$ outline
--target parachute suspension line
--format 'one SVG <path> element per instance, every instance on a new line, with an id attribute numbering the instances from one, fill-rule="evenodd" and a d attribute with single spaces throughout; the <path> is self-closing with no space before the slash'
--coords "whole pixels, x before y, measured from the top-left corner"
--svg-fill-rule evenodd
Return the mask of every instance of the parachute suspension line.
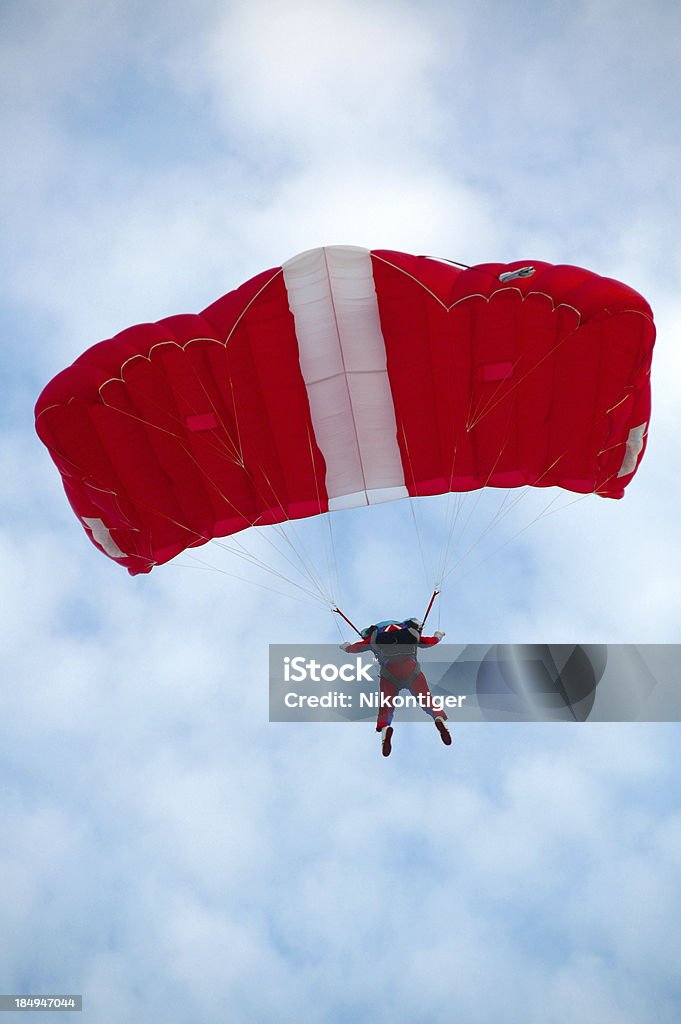
<path id="1" fill-rule="evenodd" d="M 315 567 L 304 557 L 299 539 L 294 528 L 292 519 L 287 515 L 285 507 L 264 467 L 259 463 L 259 467 L 277 505 L 286 514 L 286 521 L 290 531 L 293 535 L 293 540 L 284 528 L 283 523 L 272 524 L 276 533 L 280 536 L 292 551 L 302 567 L 302 572 L 310 581 L 326 604 L 333 604 L 333 598 L 324 585 Z M 316 479 L 316 471 L 313 460 L 313 470 L 319 500 L 318 483 Z M 252 476 L 244 465 L 244 469 L 252 480 Z"/>
<path id="2" fill-rule="evenodd" d="M 289 547 L 301 564 L 304 573 L 318 592 L 326 605 L 333 604 L 333 599 L 324 584 L 314 566 L 303 556 L 301 548 L 296 542 L 297 538 L 291 519 L 287 518 L 286 526 L 293 534 L 293 540 L 289 535 L 283 523 L 273 524 L 275 531 Z"/>
<path id="3" fill-rule="evenodd" d="M 596 492 L 588 492 L 581 494 L 577 497 L 556 508 L 549 510 L 550 504 L 537 516 L 535 522 L 547 517 L 563 511 L 573 505 L 581 502 L 590 497 Z"/>
<path id="4" fill-rule="evenodd" d="M 451 511 L 452 492 L 450 490 L 447 497 L 447 508 L 445 518 L 445 541 L 442 546 L 442 554 L 435 583 L 435 588 L 441 591 L 449 558 L 449 553 L 459 519 L 467 502 L 471 504 L 469 500 L 470 492 L 457 492 L 454 501 L 454 510 Z M 465 533 L 480 496 L 478 494 L 474 506 L 469 512 L 461 532 L 461 540 Z M 455 446 L 452 461 L 450 475 L 450 486 L 454 476 L 457 453 L 457 446 Z M 440 604 L 437 611 L 440 616 Z"/>
<path id="5" fill-rule="evenodd" d="M 448 557 L 452 538 L 460 508 L 459 493 L 454 498 L 451 491 L 447 494 L 444 518 L 444 540 L 439 555 L 435 580 L 435 586 L 441 585 L 441 583 Z"/>
<path id="6" fill-rule="evenodd" d="M 452 574 L 447 569 L 451 545 L 467 494 L 457 494 L 454 503 L 454 510 L 450 513 L 451 491 L 447 497 L 446 536 L 442 546 L 437 575 L 433 575 L 426 561 L 422 538 L 413 504 L 414 499 L 410 498 L 410 506 L 415 527 L 424 570 L 428 579 L 434 581 L 433 596 L 427 610 L 426 616 L 430 612 L 433 602 L 442 590 L 445 580 Z M 461 541 L 465 535 L 480 501 L 484 490 L 495 471 L 500 460 L 510 440 L 509 431 L 484 484 L 478 491 L 472 506 L 470 502 L 467 516 L 460 533 Z M 489 523 L 476 538 L 459 561 L 465 559 L 475 548 L 498 521 L 512 509 L 514 502 L 504 514 L 503 510 L 508 500 L 510 492 L 506 492 L 500 507 L 496 512 Z M 414 472 L 404 425 L 401 423 L 404 445 L 414 488 L 416 489 Z M 453 479 L 456 460 L 456 448 L 452 460 L 450 479 Z M 442 607 L 438 604 L 438 619 Z"/>
<path id="7" fill-rule="evenodd" d="M 333 571 L 333 577 L 329 579 L 330 584 L 335 581 L 336 593 L 340 599 L 340 580 L 332 520 L 332 510 L 327 508 L 325 517 L 329 533 L 330 548 Z M 311 423 L 307 422 L 308 445 L 315 486 L 318 507 L 321 512 L 322 502 L 319 481 L 310 428 Z M 329 610 L 339 615 L 358 632 L 347 617 L 339 610 L 337 601 L 332 598 L 329 603 Z M 343 634 L 337 618 L 333 619 L 339 634 L 343 640 Z M 326 547 L 327 570 L 329 566 L 329 547 Z"/>
<path id="8" fill-rule="evenodd" d="M 305 560 L 297 544 L 293 542 L 284 529 L 282 523 L 272 524 L 272 532 L 276 533 L 293 553 L 299 564 L 293 561 L 273 540 L 269 531 L 260 533 L 264 540 L 296 573 L 300 573 L 314 588 L 314 592 L 300 585 L 284 573 L 276 570 L 272 564 L 256 556 L 241 542 L 233 538 L 230 544 L 214 539 L 216 544 L 228 552 L 242 558 L 266 572 L 270 573 L 313 597 L 326 607 L 333 602 L 311 565 Z M 266 498 L 256 483 L 250 470 L 246 467 L 241 450 L 240 432 L 232 379 L 230 376 L 229 382 L 233 400 L 234 420 L 240 452 L 238 463 L 249 479 L 256 493 L 266 502 Z M 278 507 L 285 509 L 264 467 L 258 461 L 258 465 Z M 195 463 L 199 469 L 216 490 L 227 500 L 214 480 L 202 467 Z M 231 444 L 235 444 L 223 422 L 223 428 Z M 214 444 L 213 447 L 217 454 L 224 455 Z M 222 442 L 222 438 L 216 438 L 217 442 Z M 292 529 L 292 521 L 288 519 L 288 522 Z M 181 444 L 183 439 L 177 437 Z"/>
<path id="9" fill-rule="evenodd" d="M 580 321 L 561 338 L 532 366 L 506 390 L 500 397 L 496 397 L 504 388 L 505 381 L 500 381 L 493 393 L 478 408 L 473 415 L 469 415 L 467 423 L 467 431 L 473 429 L 483 418 L 516 390 L 545 360 L 549 358 L 571 337 L 586 323 L 581 318 L 579 312 L 575 310 Z M 519 361 L 519 357 L 512 365 L 514 371 Z"/>
<path id="10" fill-rule="evenodd" d="M 501 508 L 497 511 L 481 532 L 459 558 L 447 571 L 443 579 L 443 583 L 453 577 L 454 577 L 457 569 L 472 553 L 484 539 L 487 535 L 504 517 L 510 513 L 515 506 L 526 494 L 529 488 L 522 488 L 523 492 L 506 510 L 502 516 Z M 506 495 L 501 505 L 505 504 L 507 496 Z M 555 497 L 551 500 L 556 501 Z"/>
<path id="11" fill-rule="evenodd" d="M 200 571 L 205 571 L 216 572 L 250 585 L 300 603 L 313 607 L 317 607 L 319 603 L 317 600 L 311 601 L 272 587 L 270 587 L 251 579 L 225 570 L 208 562 L 204 561 L 193 555 L 188 556 L 199 564 L 193 565 L 185 565 L 179 562 L 173 561 L 169 563 L 170 567 Z"/>
<path id="12" fill-rule="evenodd" d="M 519 489 L 519 493 L 509 504 L 506 510 L 502 511 L 512 491 L 507 492 L 501 505 L 483 532 L 471 546 L 446 573 L 443 579 L 446 580 L 457 575 L 456 571 L 474 549 L 482 538 L 499 522 L 510 514 L 519 504 L 557 464 L 569 451 L 569 447 L 555 458 L 551 464 L 538 476 L 532 485 L 527 485 Z M 465 576 L 474 569 L 505 548 L 514 540 L 535 524 L 551 515 L 561 512 L 573 505 L 580 502 L 594 494 L 595 490 L 581 494 L 577 497 L 555 508 L 552 508 L 560 498 L 562 493 L 559 489 L 556 494 L 548 500 L 543 509 L 533 518 L 512 535 L 491 553 L 480 560 L 464 573 Z M 614 471 L 600 484 L 601 488 L 617 475 Z M 598 418 L 600 413 L 596 413 L 592 420 L 592 425 Z"/>
<path id="13" fill-rule="evenodd" d="M 477 540 L 447 572 L 443 579 L 447 579 L 452 576 L 457 568 L 468 556 L 476 546 L 479 541 L 499 522 L 510 514 L 519 504 L 554 468 L 570 451 L 569 446 L 554 459 L 534 481 L 532 485 L 527 485 L 519 489 L 519 493 L 509 502 L 508 507 L 503 510 L 512 491 L 507 491 L 503 501 L 491 521 Z M 550 515 L 560 512 L 596 492 L 594 488 L 594 492 L 587 492 L 556 508 L 552 507 L 560 497 L 560 492 L 550 499 L 542 510 L 529 522 L 502 544 L 497 550 L 501 550 L 531 526 Z M 598 409 L 590 420 L 592 428 L 603 413 Z M 613 471 L 599 486 L 603 487 L 612 479 L 618 475 Z M 563 339 L 555 347 L 562 343 Z"/>
<path id="14" fill-rule="evenodd" d="M 509 441 L 508 435 L 499 451 L 495 460 L 483 485 L 477 489 L 477 493 L 474 501 L 469 511 L 460 533 L 460 540 L 462 541 L 477 507 L 481 500 L 483 492 L 495 471 L 501 457 Z M 438 583 L 441 588 L 450 574 L 445 563 Z M 482 538 L 486 532 L 484 529 L 482 534 L 474 540 L 466 555 L 472 551 Z M 450 530 L 450 537 L 447 543 L 447 553 L 451 544 L 451 537 L 456 524 L 456 519 Z"/>
<path id="15" fill-rule="evenodd" d="M 240 457 L 240 463 L 245 470 L 245 464 L 238 419 L 236 409 L 236 400 L 234 392 L 233 381 L 230 373 L 229 380 L 234 416 L 234 420 L 237 436 L 238 449 Z"/>
<path id="16" fill-rule="evenodd" d="M 494 550 L 470 567 L 463 575 L 467 575 L 473 570 L 504 549 L 515 539 L 541 520 L 558 512 L 562 512 L 572 505 L 578 503 L 591 496 L 594 492 L 587 492 L 555 508 L 552 508 L 561 497 L 560 491 L 549 499 L 543 509 L 531 520 L 525 524 Z M 510 513 L 532 489 L 529 485 L 522 488 L 522 492 L 509 507 L 501 518 Z M 457 575 L 456 571 L 475 547 L 474 544 L 451 568 L 448 572 L 446 578 Z M 542 476 L 551 470 L 557 461 L 564 456 L 560 455 Z M 494 521 L 484 531 L 488 532 Z M 605 482 L 615 476 L 613 473 Z M 536 480 L 537 484 L 541 477 Z"/>
<path id="17" fill-rule="evenodd" d="M 332 518 L 333 514 L 331 510 L 325 516 L 328 527 L 335 583 L 335 591 L 339 598 L 341 598 L 341 591 L 340 578 L 335 541 L 333 531 Z"/>
<path id="18" fill-rule="evenodd" d="M 283 580 L 324 603 L 328 603 L 329 598 L 316 575 L 302 556 L 298 548 L 287 535 L 281 524 L 271 524 L 292 550 L 303 567 L 303 571 L 317 592 L 318 596 L 300 585 L 248 551 L 241 542 L 233 541 L 232 546 L 217 542 L 219 546 Z M 222 428 L 227 439 L 234 448 L 236 457 L 232 456 L 221 437 L 214 435 L 214 440 L 225 447 L 227 456 L 244 470 L 257 493 L 264 498 L 255 484 L 252 473 L 247 469 L 244 459 L 236 400 L 232 377 L 228 377 L 232 402 L 234 422 L 237 438 L 235 443 L 215 403 L 193 365 L 190 364 L 197 380 L 208 400 L 214 413 Z M 280 269 L 268 280 L 246 306 L 235 322 L 223 345 L 225 349 L 230 337 L 249 308 L 262 292 L 281 272 Z M 234 508 L 233 504 L 227 499 L 215 481 L 206 472 L 186 449 L 181 437 L 176 435 L 182 447 L 198 468 L 226 501 Z M 270 537 L 263 535 L 268 544 L 297 572 L 302 572 L 272 541 Z M 285 509 L 264 469 L 258 464 L 279 508 Z"/>
<path id="19" fill-rule="evenodd" d="M 548 515 L 560 512 L 571 505 L 588 498 L 593 492 L 588 492 L 560 507 L 549 512 L 550 507 L 555 503 L 560 495 L 555 495 L 547 504 L 545 508 L 533 519 L 522 527 L 503 542 L 499 546 L 476 562 L 471 565 L 462 573 L 456 573 L 457 568 L 463 563 L 465 556 L 449 571 L 448 576 L 463 578 L 480 567 L 503 550 L 532 526 Z"/>
<path id="20" fill-rule="evenodd" d="M 447 505 L 445 517 L 445 541 L 442 546 L 441 557 L 438 568 L 438 572 L 435 582 L 435 587 L 438 591 L 442 589 L 443 582 L 449 558 L 449 552 L 456 528 L 469 492 L 456 492 L 453 502 L 451 489 L 447 496 Z M 454 477 L 458 447 L 455 444 L 452 459 L 449 481 L 451 487 Z M 441 603 L 438 607 L 438 625 L 440 615 Z M 469 514 L 466 525 L 470 519 Z M 450 507 L 454 505 L 453 511 Z M 464 533 L 466 528 L 464 525 Z"/>
<path id="21" fill-rule="evenodd" d="M 295 572 L 299 573 L 308 580 L 315 589 L 319 598 L 324 602 L 328 601 L 327 596 L 296 547 L 283 530 L 281 524 L 271 524 L 275 533 L 282 537 L 286 544 L 292 549 L 302 568 L 293 561 L 273 540 L 268 531 L 261 534 L 263 539 Z M 224 549 L 238 554 L 237 548 L 241 548 L 242 556 L 254 563 L 259 563 L 259 567 L 266 571 L 271 572 L 307 593 L 311 593 L 282 573 L 275 570 L 273 566 L 249 552 L 242 542 L 234 539 L 231 547 L 227 544 L 216 539 L 216 543 Z M 229 500 L 209 474 L 204 472 L 204 476 L 227 502 L 234 507 Z M 251 474 L 244 465 L 244 470 L 249 478 L 257 493 L 264 497 L 256 486 Z M 277 502 L 278 501 L 268 477 L 264 474 Z"/>
<path id="22" fill-rule="evenodd" d="M 499 384 L 490 397 L 473 413 L 472 404 L 468 414 L 467 431 L 471 430 L 490 412 L 509 397 L 515 389 L 585 324 L 578 311 L 574 309 L 580 321 L 556 341 L 554 345 L 507 390 L 502 395 L 498 395 L 503 386 L 503 381 Z M 511 513 L 529 493 L 557 464 L 571 450 L 567 447 L 537 478 L 533 484 L 521 488 L 519 494 L 507 504 L 507 500 L 511 492 L 507 491 L 503 501 L 490 522 L 474 543 L 440 579 L 441 583 L 453 576 L 457 568 L 468 556 L 489 531 L 499 522 Z M 501 545 L 500 550 L 530 527 L 542 519 L 564 509 L 588 496 L 588 492 L 557 508 L 552 507 L 560 495 L 555 495 L 535 517 Z M 592 419 L 592 427 L 603 413 L 597 409 Z M 614 473 L 599 485 L 600 489 L 617 474 Z M 477 501 L 462 531 L 464 534 L 470 518 L 477 505 Z M 530 276 L 529 268 L 522 268 L 529 271 L 516 276 Z M 515 359 L 513 369 L 517 367 L 519 359 Z M 609 413 L 618 404 L 604 411 Z M 507 276 L 501 275 L 500 280 Z"/>
<path id="23" fill-rule="evenodd" d="M 212 410 L 224 433 L 227 440 L 234 449 L 234 459 L 240 466 L 244 467 L 243 451 L 236 414 L 236 406 L 232 378 L 228 377 L 230 387 L 234 412 L 234 419 L 237 435 L 236 444 L 231 436 L 223 417 L 192 361 L 188 360 L 196 381 L 207 398 Z M 214 440 L 225 447 L 229 451 L 222 437 L 214 435 Z M 194 409 L 195 415 L 198 410 Z"/>
<path id="24" fill-rule="evenodd" d="M 233 538 L 230 545 L 218 539 L 198 533 L 186 524 L 149 505 L 138 498 L 135 503 L 146 507 L 204 542 L 213 541 L 224 550 L 241 558 L 264 571 L 268 572 L 326 605 L 329 603 L 329 598 L 308 571 L 303 573 L 318 593 L 309 590 L 252 553 L 240 542 Z M 244 515 L 225 494 L 211 475 L 207 473 L 187 446 L 180 435 L 129 411 L 109 405 L 102 396 L 103 404 L 122 415 L 133 419 L 149 427 L 167 434 L 175 439 L 189 460 L 236 514 Z M 261 494 L 245 465 L 214 444 L 210 445 L 217 454 L 228 459 L 231 464 L 240 464 L 249 477 L 257 493 Z M 263 534 L 265 542 L 297 572 L 301 573 L 300 569 L 267 535 Z M 304 563 L 298 551 L 295 552 L 299 560 Z M 288 544 L 293 547 L 289 539 L 284 537 Z M 231 437 L 223 425 L 230 442 Z M 238 423 L 235 416 L 235 421 L 238 431 Z M 220 443 L 224 446 L 222 439 L 218 439 Z M 177 423 L 181 425 L 178 417 Z"/>
<path id="25" fill-rule="evenodd" d="M 449 570 L 447 566 L 449 550 L 454 524 L 451 529 L 447 542 L 447 556 L 443 563 L 442 572 L 437 584 L 440 588 L 444 587 L 444 582 L 452 576 L 458 566 L 463 563 L 494 527 L 510 514 L 517 505 L 526 497 L 530 490 L 530 486 L 525 486 L 511 499 L 511 489 L 505 491 L 503 499 L 487 524 L 453 566 Z M 464 537 L 477 507 L 488 484 L 510 439 L 510 433 L 507 431 L 507 437 L 500 449 L 494 464 L 483 486 L 479 489 L 472 507 L 469 512 L 460 534 L 460 541 Z M 535 486 L 549 472 L 563 456 L 564 452 L 536 479 Z"/>
<path id="26" fill-rule="evenodd" d="M 266 563 L 250 552 L 239 542 L 234 540 L 232 546 L 217 538 L 205 537 L 188 526 L 165 513 L 146 503 L 141 503 L 151 511 L 203 541 L 213 541 L 218 546 L 257 567 L 265 570 L 312 598 L 319 603 L 319 597 L 315 592 L 308 589 Z M 216 571 L 222 571 L 218 567 L 214 567 Z M 138 498 L 136 503 L 140 504 Z"/>
<path id="27" fill-rule="evenodd" d="M 430 582 L 433 578 L 433 574 L 427 562 L 426 558 L 420 529 L 417 518 L 416 512 L 414 506 L 414 498 L 409 495 L 409 504 L 411 516 L 416 533 L 420 556 L 426 582 Z"/>
<path id="28" fill-rule="evenodd" d="M 416 534 L 419 551 L 426 582 L 430 585 L 433 578 L 433 574 L 432 567 L 429 567 L 426 557 L 421 530 L 419 526 L 415 508 L 415 497 L 409 494 L 409 506 Z M 416 490 L 416 480 L 409 447 L 403 422 L 400 422 L 403 440 L 412 481 L 413 490 Z"/>
<path id="29" fill-rule="evenodd" d="M 451 577 L 456 567 L 462 563 L 483 540 L 491 530 L 507 516 L 529 492 L 529 487 L 521 487 L 520 492 L 511 499 L 511 490 L 506 490 L 500 504 L 487 524 L 457 561 L 452 568 L 448 569 L 449 552 L 454 530 L 458 516 L 458 512 L 448 531 L 446 553 L 442 566 L 442 570 L 437 582 L 439 587 L 443 587 L 445 581 Z M 509 409 L 505 439 L 501 445 L 498 454 L 482 487 L 478 488 L 478 492 L 461 530 L 459 538 L 462 542 L 483 494 L 489 483 L 511 438 L 511 426 L 512 409 Z M 561 455 L 535 480 L 535 486 L 548 473 L 563 456 Z M 471 411 L 469 408 L 469 422 Z M 466 428 L 471 431 L 472 426 Z M 503 398 L 509 397 L 507 393 Z"/>
<path id="30" fill-rule="evenodd" d="M 268 544 L 290 565 L 308 579 L 317 592 L 324 603 L 331 603 L 332 601 L 313 568 L 304 558 L 298 545 L 288 536 L 281 523 L 270 524 L 276 533 L 293 552 L 302 569 L 289 558 L 284 553 L 269 537 L 263 534 Z M 232 398 L 234 420 L 241 457 L 239 463 L 257 494 L 266 502 L 267 500 L 254 480 L 252 472 L 246 467 L 241 446 L 241 437 L 237 407 L 231 375 L 229 381 Z M 268 474 L 262 464 L 258 462 L 258 466 L 278 507 L 285 512 L 285 508 Z M 221 493 L 217 485 L 204 470 L 204 474 L 214 486 Z M 221 421 L 223 428 L 227 434 L 231 443 L 234 443 L 228 433 L 225 426 Z M 270 567 L 264 562 L 262 567 L 269 571 Z M 291 525 L 291 519 L 287 515 L 287 522 Z"/>
<path id="31" fill-rule="evenodd" d="M 253 473 L 247 468 L 244 460 L 236 401 L 232 379 L 230 374 L 229 381 L 232 398 L 234 419 L 239 447 L 242 453 L 241 458 L 241 467 L 248 478 L 256 493 L 266 502 L 266 497 L 257 485 L 253 477 Z M 314 587 L 322 593 L 318 582 L 310 572 L 298 550 L 285 533 L 280 524 L 270 524 L 273 528 L 273 532 L 277 533 L 294 552 L 296 557 L 303 567 L 302 572 L 310 581 Z M 284 509 L 283 505 L 277 494 L 268 474 L 260 462 L 257 463 L 278 507 Z M 293 567 L 296 571 L 301 572 L 300 568 L 289 558 L 284 554 L 271 538 L 263 534 L 271 547 Z"/>
<path id="32" fill-rule="evenodd" d="M 329 610 L 332 616 L 332 620 L 334 624 L 340 638 L 344 643 L 345 639 L 344 634 L 337 617 L 334 613 L 334 609 L 330 606 Z"/>
<path id="33" fill-rule="evenodd" d="M 259 558 L 238 542 L 235 541 L 231 544 L 217 538 L 212 538 L 213 542 L 220 548 L 230 554 L 242 559 L 249 564 L 278 578 L 311 597 L 319 604 L 327 605 L 317 591 L 304 586 L 289 576 L 275 568 L 269 563 Z M 278 553 L 282 553 L 274 546 Z M 296 566 L 292 567 L 298 571 Z"/>
<path id="34" fill-rule="evenodd" d="M 303 554 L 304 549 L 297 534 L 292 520 L 287 514 L 285 523 L 293 537 L 290 536 L 282 523 L 273 524 L 275 532 L 279 535 L 292 551 L 302 567 L 302 571 L 316 588 L 321 596 L 327 604 L 333 604 L 333 598 L 324 584 L 315 566 Z M 263 471 L 266 480 L 279 507 L 285 511 L 284 506 L 280 500 L 269 478 Z"/>
<path id="35" fill-rule="evenodd" d="M 271 524 L 275 531 L 284 541 L 293 552 L 302 568 L 302 575 L 306 576 L 323 600 L 328 602 L 329 598 L 317 575 L 304 558 L 297 544 L 292 541 L 283 528 L 282 524 Z M 255 483 L 252 473 L 247 469 L 243 456 L 239 419 L 232 378 L 230 374 L 229 380 L 233 409 L 234 420 L 240 451 L 242 452 L 241 463 L 243 469 L 257 493 L 265 500 L 265 496 L 261 494 Z M 278 507 L 285 511 L 285 506 L 278 495 L 270 478 L 262 464 L 257 463 Z M 271 538 L 267 538 L 272 547 L 291 565 L 298 571 L 301 571 L 276 545 L 272 543 Z M 290 517 L 287 516 L 287 521 L 291 523 Z"/>
<path id="36" fill-rule="evenodd" d="M 233 539 L 232 546 L 219 542 L 217 538 L 205 537 L 186 525 L 158 511 L 151 509 L 205 542 L 212 540 L 224 550 L 243 558 L 264 571 L 269 572 L 325 604 L 333 603 L 296 547 L 280 528 L 279 532 L 303 566 L 303 571 L 266 535 L 262 534 L 269 546 L 295 570 L 307 578 L 318 593 L 313 593 L 250 552 L 239 542 Z M 222 427 L 227 439 L 234 448 L 234 454 L 229 449 L 221 436 L 211 435 L 211 447 L 216 454 L 233 465 L 238 465 L 244 470 L 256 492 L 262 499 L 266 500 L 246 466 L 242 454 L 238 419 L 232 379 L 229 378 L 234 410 L 234 419 L 238 441 L 238 448 L 211 397 L 196 372 L 196 368 L 192 366 L 193 371 Z M 108 404 L 99 390 L 104 405 L 118 413 L 133 419 L 152 429 L 157 429 L 175 439 L 181 449 L 199 472 L 238 516 L 244 515 L 224 493 L 218 484 L 198 461 L 180 434 L 159 425 L 138 414 Z M 264 469 L 260 467 L 278 506 L 283 507 Z M 180 428 L 184 426 L 179 417 L 173 417 Z M 199 411 L 192 406 L 195 413 Z"/>
<path id="37" fill-rule="evenodd" d="M 453 501 L 451 488 L 447 493 L 445 515 L 445 541 L 442 545 L 438 562 L 438 568 L 435 583 L 436 588 L 441 582 L 446 564 L 447 560 L 453 532 L 456 524 L 461 506 L 460 496 L 459 492 Z M 449 478 L 449 483 L 450 489 L 452 484 L 456 459 L 457 447 L 455 444 L 454 450 Z M 453 513 L 452 511 L 452 504 L 456 505 Z"/>
<path id="38" fill-rule="evenodd" d="M 314 599 L 317 603 L 321 603 L 318 595 L 260 560 L 249 552 L 241 545 L 243 552 L 239 552 L 218 539 L 199 533 L 191 527 L 148 502 L 142 501 L 138 496 L 134 503 L 139 507 L 143 508 L 164 519 L 190 534 L 192 538 L 197 539 L 204 543 L 213 541 L 219 546 L 244 559 L 252 564 L 264 569 Z M 223 571 L 213 566 L 214 571 Z M 74 468 L 79 469 L 74 463 Z M 249 583 L 254 581 L 244 580 Z M 235 541 L 235 545 L 239 543 Z"/>
<path id="39" fill-rule="evenodd" d="M 443 582 L 451 577 L 459 565 L 463 563 L 490 531 L 511 513 L 529 494 L 533 486 L 537 486 L 543 477 L 552 470 L 565 453 L 561 453 L 544 471 L 534 482 L 532 486 L 528 485 L 518 488 L 518 493 L 511 498 L 512 490 L 507 490 L 503 499 L 491 519 L 469 547 L 446 573 L 443 578 Z M 519 533 L 540 519 L 545 514 L 546 509 L 524 527 Z M 557 494 L 546 505 L 547 510 L 557 499 Z"/>

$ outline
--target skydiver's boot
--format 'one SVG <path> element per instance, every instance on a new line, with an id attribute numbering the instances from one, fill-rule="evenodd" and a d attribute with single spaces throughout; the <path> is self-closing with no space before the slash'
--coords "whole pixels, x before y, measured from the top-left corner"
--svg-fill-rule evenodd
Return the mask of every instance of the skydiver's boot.
<path id="1" fill-rule="evenodd" d="M 388 726 L 382 730 L 381 737 L 382 735 L 382 753 L 384 757 L 388 757 L 391 752 L 391 747 L 393 731 L 393 726 Z"/>
<path id="2" fill-rule="evenodd" d="M 439 717 L 434 719 L 435 727 L 439 733 L 443 743 L 448 746 L 452 744 L 452 738 L 443 718 Z"/>

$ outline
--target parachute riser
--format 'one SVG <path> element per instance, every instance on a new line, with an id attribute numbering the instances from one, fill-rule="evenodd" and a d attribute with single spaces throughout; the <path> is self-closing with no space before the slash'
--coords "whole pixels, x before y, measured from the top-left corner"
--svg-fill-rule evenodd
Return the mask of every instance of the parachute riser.
<path id="1" fill-rule="evenodd" d="M 421 623 L 421 628 L 422 630 L 436 599 L 440 595 L 440 590 L 435 589 L 431 597 L 424 616 Z M 338 607 L 334 607 L 332 611 L 340 616 L 354 631 L 358 636 L 363 637 L 361 632 L 354 624 Z"/>
<path id="2" fill-rule="evenodd" d="M 339 615 L 357 634 L 361 638 L 363 637 L 361 632 L 338 607 L 333 608 L 333 612 Z"/>
<path id="3" fill-rule="evenodd" d="M 434 603 L 436 599 L 440 593 L 440 591 L 436 589 L 432 595 L 424 616 L 422 620 L 421 627 L 422 631 Z"/>

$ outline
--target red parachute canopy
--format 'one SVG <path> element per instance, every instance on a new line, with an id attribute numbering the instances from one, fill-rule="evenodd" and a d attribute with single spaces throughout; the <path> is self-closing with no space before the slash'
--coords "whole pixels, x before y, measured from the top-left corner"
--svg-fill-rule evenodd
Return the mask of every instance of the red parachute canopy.
<path id="1" fill-rule="evenodd" d="M 655 333 L 651 310 L 642 296 L 621 283 L 572 266 L 486 264 L 465 270 L 441 260 L 390 251 L 334 246 L 308 251 L 251 279 L 198 314 L 180 315 L 129 329 L 90 348 L 46 386 L 36 405 L 36 429 L 59 469 L 70 504 L 96 546 L 133 574 L 144 573 L 190 547 L 252 527 L 402 497 L 490 487 L 551 486 L 621 498 L 643 455 L 650 412 L 650 366 Z"/>

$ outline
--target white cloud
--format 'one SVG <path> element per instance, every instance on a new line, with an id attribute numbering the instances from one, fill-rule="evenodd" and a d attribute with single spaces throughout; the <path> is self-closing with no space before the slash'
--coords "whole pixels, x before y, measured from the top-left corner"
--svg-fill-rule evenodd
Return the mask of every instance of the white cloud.
<path id="1" fill-rule="evenodd" d="M 420 13 L 408 4 L 362 4 L 354 0 L 329 0 L 321 5 L 305 0 L 282 4 L 261 2 L 232 4 L 217 25 L 212 24 L 205 38 L 205 52 L 199 62 L 175 64 L 180 85 L 205 91 L 211 98 L 227 132 L 248 145 L 281 153 L 284 161 L 299 165 L 313 161 L 323 166 L 394 157 L 402 162 L 412 154 L 417 161 L 420 146 L 431 142 L 438 129 L 438 107 L 433 105 L 429 79 L 434 62 L 455 49 L 457 40 L 448 40 L 447 50 Z"/>

